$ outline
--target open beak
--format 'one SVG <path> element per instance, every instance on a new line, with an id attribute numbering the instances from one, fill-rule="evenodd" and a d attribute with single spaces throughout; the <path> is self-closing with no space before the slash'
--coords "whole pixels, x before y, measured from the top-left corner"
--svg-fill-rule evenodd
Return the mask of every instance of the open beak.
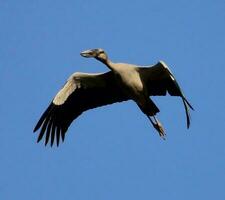
<path id="1" fill-rule="evenodd" d="M 87 58 L 94 57 L 95 56 L 95 52 L 91 50 L 88 50 L 81 52 L 80 55 Z"/>

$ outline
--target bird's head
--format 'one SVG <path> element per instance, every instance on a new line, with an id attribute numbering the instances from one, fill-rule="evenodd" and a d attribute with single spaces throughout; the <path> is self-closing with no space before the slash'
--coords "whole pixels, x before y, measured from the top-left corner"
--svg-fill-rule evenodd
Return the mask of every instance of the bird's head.
<path id="1" fill-rule="evenodd" d="M 107 55 L 103 49 L 97 48 L 99 49 L 96 49 L 86 50 L 80 53 L 80 55 L 87 58 L 92 58 L 90 57 L 96 58 L 96 59 L 101 61 L 103 62 L 107 60 L 108 59 Z"/>

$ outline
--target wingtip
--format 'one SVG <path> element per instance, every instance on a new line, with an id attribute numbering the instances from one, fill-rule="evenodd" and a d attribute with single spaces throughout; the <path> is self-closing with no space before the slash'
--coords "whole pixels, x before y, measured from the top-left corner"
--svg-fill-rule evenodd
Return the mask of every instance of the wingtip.
<path id="1" fill-rule="evenodd" d="M 187 97 L 183 97 L 185 102 L 187 103 L 190 108 L 194 111 L 194 108 L 193 107 L 186 98 Z"/>
<path id="2" fill-rule="evenodd" d="M 50 115 L 54 107 L 54 105 L 55 104 L 51 103 L 42 115 L 36 125 L 34 129 L 33 128 L 33 132 L 35 132 L 41 127 L 45 120 L 49 115 L 49 113 Z"/>
<path id="3" fill-rule="evenodd" d="M 63 133 L 61 134 L 62 142 L 64 142 L 65 138 L 65 133 Z"/>
<path id="4" fill-rule="evenodd" d="M 53 146 L 54 142 L 54 135 L 51 139 L 51 148 Z"/>
<path id="5" fill-rule="evenodd" d="M 33 128 L 33 133 L 35 133 L 38 129 L 38 127 L 36 125 L 34 129 Z"/>
<path id="6" fill-rule="evenodd" d="M 190 115 L 188 107 L 188 105 L 191 109 L 191 106 L 189 102 L 183 97 L 184 98 L 182 98 L 185 109 L 187 124 L 187 129 L 189 129 L 190 125 L 191 118 Z"/>
<path id="7" fill-rule="evenodd" d="M 41 140 L 38 136 L 38 138 L 36 142 L 39 143 Z"/>
<path id="8" fill-rule="evenodd" d="M 191 128 L 190 127 L 190 123 L 191 122 L 187 123 L 187 129 Z"/>

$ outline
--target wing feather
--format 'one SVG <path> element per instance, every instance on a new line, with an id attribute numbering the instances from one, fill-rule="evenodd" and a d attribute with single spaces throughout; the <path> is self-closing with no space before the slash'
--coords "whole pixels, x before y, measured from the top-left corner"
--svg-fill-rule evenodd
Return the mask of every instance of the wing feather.
<path id="1" fill-rule="evenodd" d="M 38 143 L 42 138 L 45 133 L 46 135 L 45 143 L 47 144 L 49 140 L 49 136 L 51 135 L 51 146 L 53 145 L 55 137 L 57 145 L 58 147 L 60 140 L 60 134 L 63 142 L 64 140 L 66 131 L 74 119 L 75 119 L 85 111 L 98 107 L 119 102 L 128 100 L 127 96 L 123 93 L 116 81 L 115 80 L 114 75 L 110 70 L 110 72 L 99 74 L 94 74 L 76 73 L 71 76 L 67 81 L 63 88 L 59 91 L 55 97 L 41 117 L 34 129 L 34 132 L 41 129 L 38 139 Z"/>
<path id="2" fill-rule="evenodd" d="M 51 146 L 53 146 L 54 142 L 54 137 L 56 133 L 56 128 L 57 128 L 55 124 L 53 122 L 51 133 Z M 57 144 L 58 144 L 58 140 L 57 139 Z M 58 145 L 57 145 L 57 146 L 58 146 Z"/>
<path id="3" fill-rule="evenodd" d="M 181 89 L 174 76 L 167 65 L 162 61 L 161 61 L 157 63 L 157 64 L 150 67 L 143 67 L 139 68 L 139 72 L 142 80 L 146 85 L 148 92 L 149 96 L 164 96 L 168 93 L 172 96 L 180 96 L 182 99 L 184 105 L 186 116 L 187 122 L 187 126 L 189 129 L 190 123 L 190 116 L 189 109 L 190 107 L 193 111 L 194 110 L 193 108 L 184 95 Z"/>

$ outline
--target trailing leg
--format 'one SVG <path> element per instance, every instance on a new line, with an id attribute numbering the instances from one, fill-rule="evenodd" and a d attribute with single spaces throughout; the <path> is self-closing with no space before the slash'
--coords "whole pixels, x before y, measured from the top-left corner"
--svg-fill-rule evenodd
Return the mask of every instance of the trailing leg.
<path id="1" fill-rule="evenodd" d="M 137 102 L 137 104 L 141 110 L 148 118 L 153 126 L 158 132 L 161 138 L 165 139 L 165 133 L 163 127 L 159 121 L 156 117 L 156 115 L 159 111 L 159 109 L 158 108 L 150 98 L 143 98 Z"/>
<path id="2" fill-rule="evenodd" d="M 155 129 L 158 131 L 160 137 L 164 139 L 165 141 L 165 137 L 166 135 L 164 129 L 162 125 L 159 121 L 155 116 L 156 115 L 150 116 L 146 115 Z"/>

